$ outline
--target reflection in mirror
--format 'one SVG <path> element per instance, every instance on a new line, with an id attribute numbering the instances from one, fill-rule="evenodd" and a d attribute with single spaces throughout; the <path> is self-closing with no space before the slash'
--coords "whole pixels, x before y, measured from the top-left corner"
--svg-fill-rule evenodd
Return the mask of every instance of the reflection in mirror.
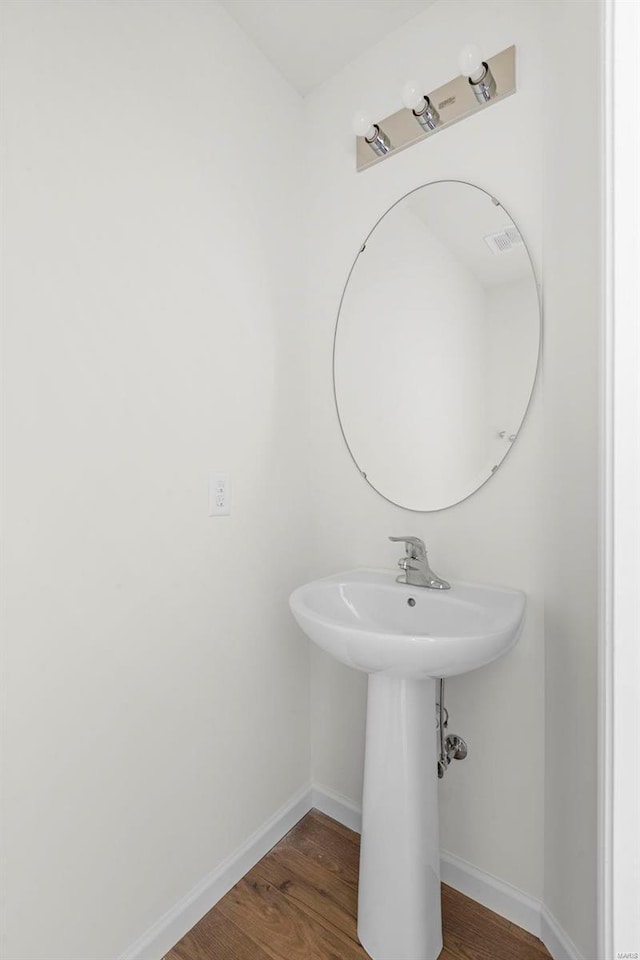
<path id="1" fill-rule="evenodd" d="M 349 275 L 339 310 L 334 347 L 334 387 L 341 428 L 354 461 L 369 483 L 387 499 L 415 511 L 441 510 L 466 498 L 491 477 L 515 442 L 527 409 L 536 375 L 540 337 L 540 313 L 536 280 L 527 249 L 517 226 L 499 203 L 483 190 L 460 181 L 442 181 L 426 185 L 405 196 L 382 217 L 365 242 Z"/>

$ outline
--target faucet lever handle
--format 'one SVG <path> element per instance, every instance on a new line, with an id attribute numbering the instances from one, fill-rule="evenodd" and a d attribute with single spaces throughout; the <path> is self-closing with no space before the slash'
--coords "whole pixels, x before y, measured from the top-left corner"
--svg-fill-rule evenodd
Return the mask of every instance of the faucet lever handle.
<path id="1" fill-rule="evenodd" d="M 426 559 L 426 547 L 423 541 L 419 538 L 411 536 L 401 537 L 396 537 L 390 536 L 389 540 L 393 542 L 404 542 L 407 556 L 413 559 Z"/>

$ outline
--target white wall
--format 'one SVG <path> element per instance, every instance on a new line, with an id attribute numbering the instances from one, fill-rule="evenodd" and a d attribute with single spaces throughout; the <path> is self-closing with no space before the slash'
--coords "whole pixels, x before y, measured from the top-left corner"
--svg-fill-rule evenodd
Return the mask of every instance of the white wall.
<path id="1" fill-rule="evenodd" d="M 524 279 L 487 287 L 486 368 L 487 404 L 490 441 L 496 462 L 504 455 L 506 447 L 510 445 L 509 436 L 516 435 L 525 412 L 528 398 L 524 393 L 522 385 L 531 382 L 537 366 L 540 342 L 537 320 L 540 308 L 536 289 L 529 279 Z M 498 436 L 502 432 L 506 433 L 504 437 Z"/>
<path id="2" fill-rule="evenodd" d="M 5 97 L 6 375 L 6 594 L 4 667 L 6 936 L 2 956 L 17 960 L 112 960 L 309 779 L 308 654 L 288 613 L 287 594 L 306 575 L 304 466 L 295 449 L 304 432 L 297 401 L 303 384 L 295 359 L 301 336 L 295 262 L 299 238 L 300 100 L 218 5 L 185 0 L 108 2 L 3 2 L 5 29 L 3 92 Z M 226 467 L 233 481 L 233 515 L 222 520 L 207 517 L 207 470 Z M 258 90 L 262 109 L 244 113 Z"/>
<path id="3" fill-rule="evenodd" d="M 549 106 L 545 175 L 547 186 L 544 271 L 546 332 L 544 341 L 546 546 L 545 619 L 547 640 L 546 681 L 545 901 L 587 959 L 596 955 L 597 889 L 595 867 L 597 851 L 596 793 L 597 727 L 596 698 L 597 683 L 598 551 L 598 477 L 599 357 L 601 320 L 600 281 L 600 161 L 601 153 L 600 100 L 586 101 L 580 75 L 584 61 L 600 64 L 600 4 L 592 2 L 549 4 L 549 68 L 546 99 Z M 562 88 L 563 98 L 553 98 L 553 91 Z"/>
<path id="4" fill-rule="evenodd" d="M 597 129 L 580 89 L 579 69 L 565 91 L 563 49 L 578 33 L 590 47 L 598 38 L 595 2 L 541 4 L 535 0 L 449 0 L 435 4 L 307 97 L 307 189 L 310 207 L 309 262 L 324 268 L 308 272 L 307 317 L 310 434 L 315 443 L 316 575 L 356 565 L 393 566 L 399 552 L 385 540 L 389 534 L 417 534 L 426 540 L 434 568 L 443 576 L 521 587 L 529 595 L 526 627 L 519 645 L 503 661 L 446 683 L 453 729 L 469 740 L 469 758 L 451 769 L 440 788 L 442 847 L 536 898 L 547 897 L 551 912 L 587 957 L 595 956 L 593 893 L 595 886 L 595 748 L 591 737 L 596 714 L 592 667 L 596 639 L 594 566 L 590 554 L 596 523 L 593 493 L 597 436 L 595 371 L 598 277 L 593 268 L 593 248 L 597 243 L 597 181 L 591 156 L 586 161 L 586 174 L 570 180 L 585 148 L 597 153 Z M 545 416 L 541 381 L 514 449 L 491 482 L 466 502 L 437 514 L 415 514 L 385 503 L 359 478 L 338 430 L 331 389 L 331 334 L 345 276 L 363 238 L 388 206 L 413 187 L 438 178 L 469 179 L 499 197 L 513 216 L 530 248 L 540 277 L 544 236 L 546 264 L 570 261 L 570 274 L 560 280 L 558 265 L 546 297 L 549 342 L 563 345 L 545 373 Z M 429 90 L 446 82 L 454 72 L 458 50 L 471 37 L 488 56 L 515 42 L 518 53 L 518 93 L 513 97 L 363 173 L 355 174 L 350 116 L 362 104 L 377 118 L 397 110 L 400 90 L 407 76 L 418 76 Z M 366 679 L 312 650 L 312 756 L 314 780 L 358 803 L 361 797 Z M 545 686 L 545 588 L 550 586 L 549 552 L 557 548 L 561 565 L 571 567 L 572 590 L 565 616 L 561 592 L 552 590 L 550 657 L 562 667 L 561 683 L 547 674 L 554 723 L 550 725 Z M 569 151 L 559 173 L 549 161 L 548 114 L 551 98 L 573 117 L 561 142 Z M 557 474 L 569 461 L 574 429 L 580 450 L 564 480 L 554 489 L 552 513 L 547 508 L 549 461 L 559 455 L 551 470 Z M 542 215 L 565 189 L 569 194 L 550 231 L 543 231 Z M 571 286 L 580 277 L 580 307 L 571 315 Z M 565 510 L 571 517 L 548 536 L 554 513 Z M 542 81 L 553 57 L 555 88 L 549 90 Z M 550 51 L 549 32 L 561 20 L 562 32 Z M 542 430 L 554 421 L 556 437 L 548 442 Z M 572 247 L 566 243 L 577 229 L 586 235 Z M 587 602 L 578 610 L 578 580 Z"/>
<path id="5" fill-rule="evenodd" d="M 607 252 L 605 270 L 605 333 L 603 391 L 603 499 L 609 529 L 604 529 L 601 544 L 603 574 L 606 579 L 599 678 L 601 695 L 609 708 L 601 710 L 599 772 L 606 771 L 606 780 L 601 783 L 599 817 L 606 844 L 599 903 L 604 915 L 599 929 L 603 950 L 618 956 L 628 951 L 628 944 L 640 944 L 640 818 L 640 752 L 620 750 L 630 730 L 640 730 L 640 451 L 640 333 L 637 320 L 640 309 L 640 231 L 640 43 L 640 8 L 623 0 L 616 0 L 605 7 L 605 127 L 608 147 L 604 180 L 605 184 Z"/>
<path id="6" fill-rule="evenodd" d="M 341 422 L 353 456 L 373 487 L 394 502 L 410 504 L 417 510 L 461 500 L 488 472 L 484 365 L 477 360 L 484 355 L 486 309 L 484 288 L 409 206 L 397 205 L 367 241 L 366 250 L 358 259 L 342 299 L 336 340 L 335 375 Z M 425 289 L 432 291 L 427 304 L 420 293 Z M 439 465 L 437 477 L 430 472 L 433 462 Z"/>
<path id="7" fill-rule="evenodd" d="M 494 478 L 469 500 L 437 514 L 412 513 L 384 502 L 362 480 L 349 457 L 338 428 L 331 389 L 331 344 L 335 316 L 346 274 L 363 238 L 386 208 L 402 194 L 423 183 L 440 179 L 471 180 L 501 199 L 518 224 L 540 269 L 543 194 L 541 142 L 544 114 L 538 80 L 544 61 L 544 27 L 540 3 L 439 1 L 307 98 L 308 190 L 310 208 L 309 261 L 324 268 L 309 273 L 307 315 L 311 431 L 316 461 L 317 575 L 357 565 L 393 567 L 401 552 L 386 540 L 389 535 L 416 534 L 426 541 L 434 569 L 442 576 L 519 587 L 529 595 L 525 634 L 513 652 L 488 668 L 447 681 L 447 694 L 453 729 L 469 740 L 469 758 L 453 767 L 440 786 L 442 844 L 445 849 L 539 898 L 543 889 L 544 740 L 543 481 L 542 393 L 538 384 L 529 416 L 513 449 Z M 470 36 L 489 56 L 515 42 L 518 47 L 518 94 L 361 174 L 356 174 L 349 118 L 362 103 L 377 118 L 397 110 L 402 86 L 408 76 L 418 76 L 429 90 L 447 81 L 455 71 L 459 48 Z M 366 680 L 314 650 L 312 654 L 312 754 L 314 779 L 358 803 L 361 796 Z"/>
<path id="8" fill-rule="evenodd" d="M 594 956 L 595 385 L 597 274 L 594 268 L 597 127 L 577 63 L 565 59 L 576 34 L 592 46 L 597 36 L 595 1 L 441 0 L 315 92 L 302 115 L 300 101 L 216 4 L 193 1 L 4 2 L 7 280 L 5 284 L 7 493 L 5 653 L 5 866 L 8 876 L 5 955 L 14 960 L 112 960 L 306 781 L 309 767 L 308 653 L 287 612 L 287 592 L 304 579 L 357 564 L 393 566 L 399 552 L 385 537 L 413 532 L 425 538 L 440 574 L 522 587 L 529 597 L 526 632 L 508 658 L 447 684 L 453 728 L 469 740 L 469 758 L 451 770 L 440 788 L 443 847 L 545 902 L 587 957 Z M 385 503 L 361 480 L 342 442 L 333 405 L 331 370 L 332 329 L 345 276 L 361 241 L 387 206 L 412 187 L 444 177 L 470 179 L 502 199 L 522 230 L 540 273 L 544 240 L 546 295 L 545 412 L 540 384 L 514 450 L 492 481 L 468 501 L 440 514 L 414 514 Z M 459 47 L 470 38 L 490 54 L 518 44 L 518 95 L 357 176 L 349 117 L 363 103 L 378 117 L 395 111 L 407 75 L 435 88 L 452 76 Z M 355 801 L 360 800 L 366 690 L 364 678 L 312 651 L 312 777 Z M 235 485 L 232 518 L 208 519 L 206 477 L 209 467 L 227 468 Z M 304 306 L 296 288 L 303 223 L 311 262 Z M 265 111 L 242 113 L 258 89 Z M 302 206 L 300 142 L 308 145 Z M 545 701 L 545 617 L 548 635 Z"/>

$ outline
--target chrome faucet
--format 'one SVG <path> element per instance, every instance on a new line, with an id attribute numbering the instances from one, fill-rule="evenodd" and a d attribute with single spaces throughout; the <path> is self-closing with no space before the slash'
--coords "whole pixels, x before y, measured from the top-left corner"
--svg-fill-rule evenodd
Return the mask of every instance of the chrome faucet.
<path id="1" fill-rule="evenodd" d="M 399 583 L 441 590 L 450 589 L 450 584 L 436 575 L 429 566 L 425 544 L 420 538 L 408 536 L 410 537 L 389 537 L 389 541 L 405 543 L 406 556 L 399 560 L 398 565 L 405 572 L 396 578 Z"/>

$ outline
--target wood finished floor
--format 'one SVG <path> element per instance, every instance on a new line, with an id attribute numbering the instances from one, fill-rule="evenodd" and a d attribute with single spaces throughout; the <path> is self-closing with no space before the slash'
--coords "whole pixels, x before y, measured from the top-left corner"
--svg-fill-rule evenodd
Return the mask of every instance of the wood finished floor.
<path id="1" fill-rule="evenodd" d="M 367 960 L 368 955 L 357 941 L 356 924 L 359 836 L 313 809 L 166 955 L 165 960 Z M 550 960 L 550 955 L 537 938 L 443 884 L 442 891 L 444 947 L 439 960 Z"/>

